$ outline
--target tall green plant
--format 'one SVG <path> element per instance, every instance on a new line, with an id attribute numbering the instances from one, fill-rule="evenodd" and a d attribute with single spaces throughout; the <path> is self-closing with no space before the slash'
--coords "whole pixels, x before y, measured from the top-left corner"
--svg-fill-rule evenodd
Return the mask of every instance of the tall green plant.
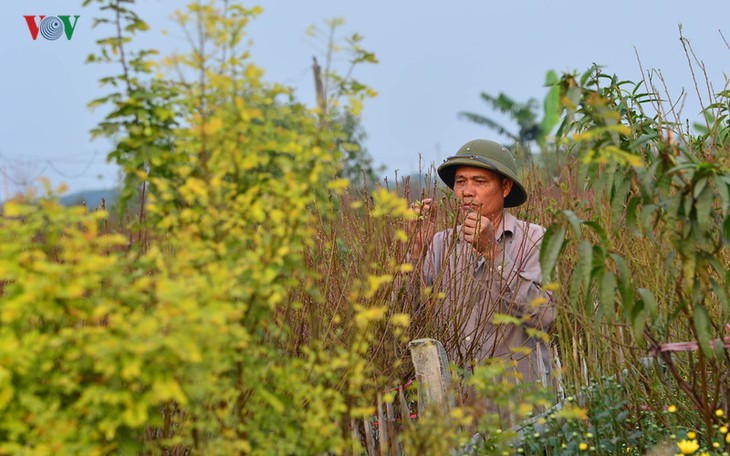
<path id="1" fill-rule="evenodd" d="M 172 133 L 179 123 L 179 110 L 177 88 L 167 80 L 154 76 L 155 65 L 151 59 L 159 52 L 153 49 L 131 50 L 129 44 L 137 34 L 146 32 L 149 27 L 137 14 L 131 6 L 133 2 L 121 1 L 84 0 L 84 6 L 96 4 L 109 14 L 94 20 L 93 27 L 106 26 L 112 30 L 112 35 L 97 40 L 98 52 L 88 56 L 87 63 L 118 64 L 121 73 L 100 79 L 102 86 L 110 88 L 111 93 L 90 102 L 89 107 L 113 106 L 104 120 L 92 130 L 92 138 L 101 137 L 113 138 L 115 148 L 107 157 L 121 167 L 124 177 L 124 181 L 120 197 L 120 212 L 124 213 L 146 184 L 144 176 L 150 174 L 170 177 L 170 167 L 174 160 L 181 158 L 181 154 L 174 154 Z"/>
<path id="2" fill-rule="evenodd" d="M 642 361 L 651 355 L 660 358 L 668 372 L 667 389 L 679 387 L 704 419 L 706 429 L 710 429 L 719 403 L 728 404 L 727 376 L 730 371 L 730 357 L 721 340 L 730 311 L 728 296 L 730 277 L 727 272 L 730 217 L 730 169 L 726 160 L 728 144 L 723 141 L 723 120 L 712 125 L 713 134 L 696 136 L 667 121 L 655 94 L 642 84 L 622 80 L 593 69 L 578 78 L 565 74 L 561 80 L 564 116 L 555 141 L 559 144 L 556 154 L 567 154 L 576 158 L 579 180 L 577 199 L 588 202 L 562 211 L 559 220 L 549 229 L 543 246 L 543 268 L 548 277 L 556 277 L 555 267 L 560 264 L 560 276 L 566 277 L 564 294 L 571 314 L 576 315 L 587 327 L 570 329 L 564 335 L 585 341 L 572 347 L 564 341 L 564 356 L 582 345 L 591 361 L 591 375 L 612 374 L 627 375 L 621 364 L 638 366 L 627 371 L 640 384 L 648 382 Z M 686 355 L 672 355 L 664 345 L 668 342 L 697 340 L 701 349 Z M 582 334 L 602 337 L 623 347 L 609 356 L 596 347 L 585 348 L 593 339 Z M 713 107 L 723 113 L 727 110 L 726 92 L 720 92 Z M 579 364 L 574 364 L 576 380 L 587 374 Z M 571 261 L 560 263 L 560 253 Z"/>

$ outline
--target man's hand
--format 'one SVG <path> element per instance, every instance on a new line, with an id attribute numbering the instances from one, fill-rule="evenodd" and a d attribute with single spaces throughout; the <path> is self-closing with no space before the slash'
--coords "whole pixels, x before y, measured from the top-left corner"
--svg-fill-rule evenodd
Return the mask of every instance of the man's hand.
<path id="1" fill-rule="evenodd" d="M 469 243 L 481 254 L 492 258 L 496 256 L 497 244 L 495 236 L 495 229 L 489 218 L 472 211 L 468 213 L 464 221 L 462 229 L 462 235 L 464 240 Z"/>
<path id="2" fill-rule="evenodd" d="M 415 212 L 418 218 L 409 222 L 409 230 L 412 234 L 415 231 L 413 243 L 411 249 L 411 256 L 415 258 L 419 258 L 433 238 L 435 231 L 435 225 L 436 211 L 432 198 L 426 198 L 419 202 L 415 202 L 410 205 L 410 209 Z"/>

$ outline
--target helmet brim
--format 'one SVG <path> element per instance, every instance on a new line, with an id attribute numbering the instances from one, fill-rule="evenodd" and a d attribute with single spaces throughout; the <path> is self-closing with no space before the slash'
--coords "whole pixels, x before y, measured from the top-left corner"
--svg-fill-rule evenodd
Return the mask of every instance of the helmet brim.
<path id="1" fill-rule="evenodd" d="M 504 203 L 504 207 L 514 207 L 522 205 L 527 199 L 527 195 L 524 187 L 517 176 L 508 168 L 496 161 L 492 162 L 480 157 L 472 156 L 454 156 L 442 163 L 437 170 L 438 175 L 447 186 L 453 190 L 456 171 L 459 166 L 469 166 L 481 168 L 493 171 L 509 179 L 513 182 L 512 188 L 510 192 L 505 198 Z"/>

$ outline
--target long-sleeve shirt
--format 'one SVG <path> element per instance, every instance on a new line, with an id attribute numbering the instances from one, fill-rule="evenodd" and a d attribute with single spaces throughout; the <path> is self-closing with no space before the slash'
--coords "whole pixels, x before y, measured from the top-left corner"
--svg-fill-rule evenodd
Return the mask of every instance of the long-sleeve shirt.
<path id="1" fill-rule="evenodd" d="M 555 318 L 555 309 L 552 293 L 542 288 L 542 277 L 539 260 L 541 243 L 545 232 L 544 227 L 520 220 L 505 210 L 501 224 L 495 228 L 495 238 L 503 252 L 496 258 L 486 259 L 477 253 L 470 244 L 461 239 L 461 226 L 436 233 L 427 251 L 422 270 L 425 285 L 432 286 L 432 293 L 442 298 L 438 314 L 450 343 L 445 344 L 451 360 L 462 366 L 468 366 L 470 362 L 492 357 L 500 357 L 516 361 L 518 370 L 526 380 L 538 380 L 548 385 L 552 365 L 550 344 L 528 334 L 530 328 L 548 331 Z"/>

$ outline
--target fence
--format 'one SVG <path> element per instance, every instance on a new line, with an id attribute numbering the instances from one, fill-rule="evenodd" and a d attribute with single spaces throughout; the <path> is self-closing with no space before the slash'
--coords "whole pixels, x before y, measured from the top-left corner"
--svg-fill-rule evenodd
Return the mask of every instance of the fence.
<path id="1" fill-rule="evenodd" d="M 360 423 L 352 422 L 353 441 L 363 443 L 368 456 L 382 455 L 397 456 L 402 455 L 397 436 L 398 431 L 430 407 L 438 407 L 445 413 L 455 406 L 455 400 L 450 388 L 451 378 L 447 354 L 443 346 L 438 340 L 426 338 L 411 341 L 408 345 L 415 371 L 415 383 L 417 387 L 417 413 L 412 413 L 412 407 L 406 401 L 404 390 L 410 383 L 397 388 L 397 402 L 400 414 L 396 416 L 392 402 L 383 404 L 382 394 L 378 395 L 377 415 L 374 421 L 364 420 Z M 515 433 L 517 440 L 521 438 L 523 430 L 528 428 L 535 429 L 542 427 L 539 423 L 542 418 L 563 408 L 563 402 L 558 403 L 541 413 L 519 423 L 509 429 Z M 470 455 L 484 437 L 476 433 L 465 446 L 452 451 L 452 455 Z"/>

